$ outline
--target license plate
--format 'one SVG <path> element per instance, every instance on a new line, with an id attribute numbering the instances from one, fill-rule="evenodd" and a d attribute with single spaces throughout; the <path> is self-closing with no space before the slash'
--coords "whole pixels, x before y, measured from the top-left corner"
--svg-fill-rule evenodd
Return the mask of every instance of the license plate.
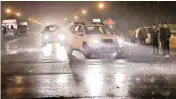
<path id="1" fill-rule="evenodd" d="M 112 52 L 116 51 L 116 47 L 115 47 L 111 45 L 108 45 L 105 47 L 106 46 L 98 48 L 97 51 L 100 52 Z"/>

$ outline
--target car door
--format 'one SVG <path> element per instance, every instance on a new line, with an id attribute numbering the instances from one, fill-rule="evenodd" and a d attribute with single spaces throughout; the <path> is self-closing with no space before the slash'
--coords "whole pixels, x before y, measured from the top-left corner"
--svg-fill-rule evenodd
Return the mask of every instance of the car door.
<path id="1" fill-rule="evenodd" d="M 85 34 L 83 26 L 80 25 L 79 28 L 78 32 L 75 34 L 77 35 L 76 38 L 77 45 L 76 45 L 78 49 L 81 49 L 82 48 L 82 44 L 84 40 L 84 32 Z"/>
<path id="2" fill-rule="evenodd" d="M 77 44 L 77 38 L 76 40 L 77 36 L 76 33 L 78 32 L 79 26 L 80 25 L 75 25 L 73 28 L 73 29 L 68 37 L 69 38 L 68 41 L 70 45 L 74 48 L 76 48 Z"/>

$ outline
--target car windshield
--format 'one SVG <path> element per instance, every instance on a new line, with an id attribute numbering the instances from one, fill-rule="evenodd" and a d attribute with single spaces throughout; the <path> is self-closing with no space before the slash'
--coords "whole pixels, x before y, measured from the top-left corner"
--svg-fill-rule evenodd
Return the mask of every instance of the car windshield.
<path id="1" fill-rule="evenodd" d="M 25 25 L 19 25 L 18 28 L 27 28 L 27 26 Z"/>
<path id="2" fill-rule="evenodd" d="M 110 35 L 113 34 L 107 27 L 103 26 L 85 26 L 86 35 L 87 34 L 106 34 Z"/>
<path id="3" fill-rule="evenodd" d="M 44 31 L 51 32 L 52 32 L 60 30 L 61 29 L 57 26 L 46 26 L 44 30 Z"/>

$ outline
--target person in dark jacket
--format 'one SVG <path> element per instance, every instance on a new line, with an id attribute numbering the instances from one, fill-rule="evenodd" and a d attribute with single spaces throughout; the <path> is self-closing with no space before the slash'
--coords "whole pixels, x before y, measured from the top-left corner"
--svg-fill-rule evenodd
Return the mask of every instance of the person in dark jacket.
<path id="1" fill-rule="evenodd" d="M 152 41 L 153 49 L 153 53 L 154 55 L 158 55 L 159 53 L 159 46 L 158 48 L 159 42 L 158 44 L 159 31 L 158 32 L 157 27 L 154 23 L 152 26 L 151 33 Z"/>
<path id="2" fill-rule="evenodd" d="M 165 57 L 171 57 L 169 55 L 170 49 L 169 42 L 170 44 L 169 40 L 171 36 L 171 33 L 169 28 L 168 27 L 167 23 L 165 23 L 164 22 L 163 27 L 160 28 L 160 37 L 161 43 L 163 50 L 163 55 L 165 55 Z"/>
<path id="3" fill-rule="evenodd" d="M 147 37 L 147 34 L 143 26 L 139 31 L 138 36 L 141 44 L 145 45 L 147 43 L 145 41 Z"/>

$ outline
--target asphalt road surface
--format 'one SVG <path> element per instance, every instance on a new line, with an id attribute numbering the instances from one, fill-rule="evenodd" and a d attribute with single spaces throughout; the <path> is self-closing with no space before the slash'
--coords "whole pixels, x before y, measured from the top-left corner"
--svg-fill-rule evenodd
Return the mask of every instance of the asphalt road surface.
<path id="1" fill-rule="evenodd" d="M 25 99 L 30 98 L 32 99 L 37 98 L 65 98 L 63 97 L 72 98 L 81 98 L 112 99 L 110 98 L 119 99 L 176 99 L 176 57 L 173 53 L 170 58 L 165 58 L 162 56 L 153 56 L 150 54 L 151 48 L 149 47 L 132 44 L 126 42 L 126 48 L 124 57 L 117 59 L 113 59 L 109 56 L 93 56 L 93 59 L 85 59 L 83 55 L 79 52 L 75 51 L 70 62 L 68 59 L 64 51 L 64 48 L 60 48 L 55 45 L 49 45 L 45 48 L 41 48 L 41 36 L 40 32 L 30 32 L 15 40 L 11 41 L 5 43 L 5 47 L 3 51 L 2 50 L 1 75 L 2 99 L 12 99 L 21 98 Z M 49 52 L 52 48 L 54 51 Z"/>

